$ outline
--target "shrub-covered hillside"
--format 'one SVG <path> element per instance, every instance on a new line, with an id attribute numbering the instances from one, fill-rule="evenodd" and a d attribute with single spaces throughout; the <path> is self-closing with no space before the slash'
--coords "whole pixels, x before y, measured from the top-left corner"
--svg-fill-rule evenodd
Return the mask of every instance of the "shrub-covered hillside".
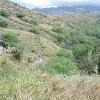
<path id="1" fill-rule="evenodd" d="M 19 5 L 8 0 L 0 0 L 0 100 L 100 100 L 100 42 L 100 12 L 78 12 L 70 13 L 63 15 L 50 15 L 42 14 L 38 12 L 19 6 Z"/>

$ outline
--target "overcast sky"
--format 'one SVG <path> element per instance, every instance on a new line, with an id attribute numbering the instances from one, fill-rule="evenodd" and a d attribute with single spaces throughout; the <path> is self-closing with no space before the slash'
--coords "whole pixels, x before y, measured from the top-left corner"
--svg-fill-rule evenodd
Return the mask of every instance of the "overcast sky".
<path id="1" fill-rule="evenodd" d="M 39 7 L 40 8 L 51 7 L 64 6 L 69 5 L 82 4 L 100 4 L 100 0 L 10 0 L 18 3 L 21 5 L 25 6 L 29 8 L 34 8 Z"/>

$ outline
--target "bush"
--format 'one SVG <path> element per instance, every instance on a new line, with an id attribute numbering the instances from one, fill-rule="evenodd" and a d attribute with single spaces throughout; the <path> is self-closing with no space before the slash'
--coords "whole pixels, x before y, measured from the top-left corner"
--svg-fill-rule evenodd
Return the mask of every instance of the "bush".
<path id="1" fill-rule="evenodd" d="M 66 32 L 65 31 L 62 27 L 53 27 L 52 30 L 53 32 L 62 33 L 62 34 Z"/>
<path id="2" fill-rule="evenodd" d="M 0 11 L 0 15 L 4 17 L 9 17 L 10 15 L 8 12 L 4 11 Z"/>
<path id="3" fill-rule="evenodd" d="M 26 16 L 26 17 L 23 18 L 23 22 L 24 21 L 33 25 L 38 25 L 37 19 L 35 18 L 31 18 Z"/>
<path id="4" fill-rule="evenodd" d="M 69 59 L 73 59 L 74 55 L 73 57 L 73 53 L 72 50 L 61 49 L 61 50 L 57 52 L 57 56 L 61 57 L 65 57 Z"/>
<path id="5" fill-rule="evenodd" d="M 20 61 L 23 55 L 23 45 L 19 42 L 15 45 L 16 48 L 15 52 L 13 54 L 14 58 L 19 61 Z"/>
<path id="6" fill-rule="evenodd" d="M 32 27 L 29 31 L 36 34 L 40 34 L 40 30 L 36 27 L 34 27 L 36 26 Z"/>
<path id="7" fill-rule="evenodd" d="M 53 33 L 53 37 L 56 38 L 58 43 L 60 43 L 60 44 L 65 42 L 67 38 L 68 40 L 70 38 L 70 34 L 68 30 L 67 32 L 67 29 L 60 27 L 56 26 L 58 27 L 54 27 L 53 26 L 52 31 L 57 33 Z"/>
<path id="8" fill-rule="evenodd" d="M 18 13 L 15 15 L 19 18 L 23 18 L 25 15 L 22 13 Z"/>
<path id="9" fill-rule="evenodd" d="M 0 27 L 4 28 L 8 26 L 8 22 L 0 19 Z"/>
<path id="10" fill-rule="evenodd" d="M 8 32 L 9 33 L 5 33 L 3 36 L 3 39 L 4 43 L 8 44 L 9 46 L 14 45 L 16 45 L 18 41 L 18 39 L 16 35 L 16 34 Z"/>
<path id="11" fill-rule="evenodd" d="M 74 61 L 73 52 L 70 50 L 62 49 L 58 51 L 54 56 L 50 58 L 48 62 L 45 63 L 42 67 L 43 70 L 46 71 L 51 72 L 49 73 L 58 74 L 56 73 L 63 74 L 68 74 L 66 75 L 74 74 L 78 72 L 78 67 L 77 67 L 75 62 Z"/>
<path id="12" fill-rule="evenodd" d="M 84 44 L 77 44 L 72 47 L 72 48 L 74 55 L 77 59 L 87 54 L 87 49 Z"/>
<path id="13" fill-rule="evenodd" d="M 75 62 L 74 62 L 70 59 L 68 59 L 64 57 L 55 56 L 51 58 L 50 59 L 50 60 L 42 66 L 42 69 L 45 71 L 55 74 L 59 73 L 60 74 L 65 74 L 69 75 L 74 74 L 78 72 L 78 69 Z"/>
<path id="14" fill-rule="evenodd" d="M 16 52 L 14 52 L 14 55 L 13 55 L 15 59 L 20 61 L 22 56 L 22 52 L 21 51 L 16 49 Z"/>
<path id="15" fill-rule="evenodd" d="M 32 19 L 28 22 L 34 25 L 38 25 L 38 23 L 36 19 Z"/>
<path id="16" fill-rule="evenodd" d="M 95 42 L 96 38 L 96 37 L 91 36 L 91 37 L 84 34 L 80 34 L 82 35 L 79 35 L 76 37 L 79 42 L 79 43 L 83 43 L 92 44 Z"/>
<path id="17" fill-rule="evenodd" d="M 54 37 L 57 39 L 57 42 L 61 43 L 65 41 L 65 37 L 64 34 L 57 33 L 57 35 L 56 33 Z"/>
<path id="18" fill-rule="evenodd" d="M 13 51 L 13 55 L 15 59 L 20 61 L 23 53 L 23 47 L 17 37 L 16 34 L 8 32 L 9 33 L 7 33 L 3 35 L 3 39 L 4 43 L 5 43 L 9 46 L 14 46 L 15 48 L 14 53 Z"/>

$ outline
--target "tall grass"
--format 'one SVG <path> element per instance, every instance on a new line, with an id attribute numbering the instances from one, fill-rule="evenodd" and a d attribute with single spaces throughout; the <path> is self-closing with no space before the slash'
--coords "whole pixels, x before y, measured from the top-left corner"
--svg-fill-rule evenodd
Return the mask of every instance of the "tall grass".
<path id="1" fill-rule="evenodd" d="M 69 76 L 56 74 L 57 75 L 52 75 L 45 73 L 42 74 L 40 73 L 37 74 L 32 72 L 28 70 L 23 72 L 24 71 L 20 71 L 14 66 L 12 66 L 12 64 L 8 62 L 3 61 L 1 62 L 0 63 L 0 100 L 58 100 L 56 99 L 63 100 L 68 100 L 66 99 L 75 100 L 81 100 L 79 99 L 86 100 L 99 100 L 100 95 L 99 94 L 100 85 L 99 84 L 100 80 L 99 76 L 81 76 L 77 75 L 73 76 Z"/>

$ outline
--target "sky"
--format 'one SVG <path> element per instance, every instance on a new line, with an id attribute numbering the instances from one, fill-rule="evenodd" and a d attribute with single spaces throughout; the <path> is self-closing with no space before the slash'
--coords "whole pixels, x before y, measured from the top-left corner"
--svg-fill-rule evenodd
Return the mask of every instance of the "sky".
<path id="1" fill-rule="evenodd" d="M 100 0 L 10 0 L 20 4 L 21 5 L 22 5 L 29 8 L 42 8 L 53 7 L 64 6 L 68 5 L 71 6 L 69 5 L 82 4 L 100 4 Z"/>

